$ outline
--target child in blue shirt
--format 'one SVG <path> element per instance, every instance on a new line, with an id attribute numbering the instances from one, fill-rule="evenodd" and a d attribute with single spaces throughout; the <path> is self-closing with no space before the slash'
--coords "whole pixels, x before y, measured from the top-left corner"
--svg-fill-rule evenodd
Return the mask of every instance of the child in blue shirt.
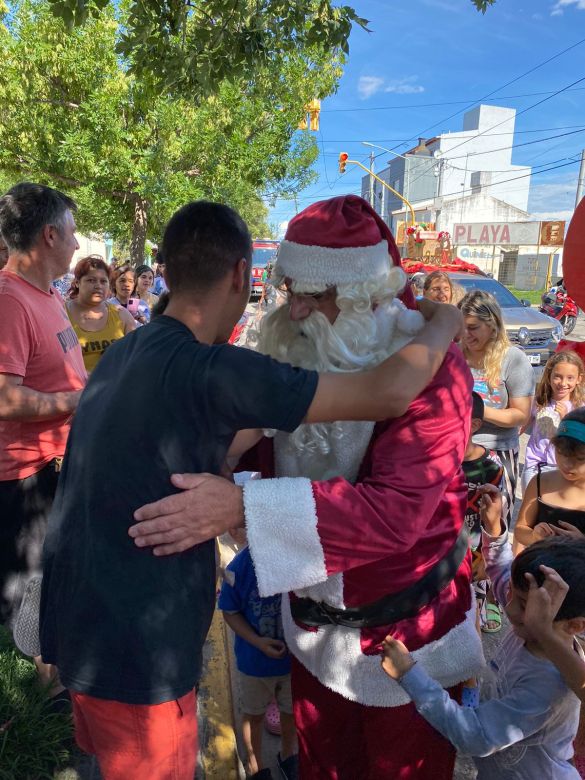
<path id="1" fill-rule="evenodd" d="M 568 593 L 556 616 L 554 627 L 560 642 L 583 656 L 574 636 L 585 631 L 585 541 L 555 537 L 540 541 L 525 550 L 513 561 L 507 530 L 500 527 L 501 499 L 494 486 L 485 486 L 482 551 L 496 597 L 505 607 L 511 626 L 491 664 L 492 681 L 488 681 L 488 697 L 474 710 L 460 707 L 415 661 L 403 644 L 388 636 L 384 643 L 383 668 L 389 676 L 398 681 L 414 702 L 419 713 L 462 752 L 472 755 L 478 771 L 478 780 L 579 780 L 580 775 L 571 762 L 574 740 L 579 720 L 579 702 L 547 655 L 546 650 L 524 629 L 523 620 L 531 575 L 540 585 L 547 570 L 554 570 L 568 585 Z"/>
<path id="2" fill-rule="evenodd" d="M 247 546 L 238 553 L 231 563 L 227 566 L 218 604 L 226 622 L 235 633 L 235 651 L 241 699 L 243 739 L 247 753 L 246 771 L 248 776 L 258 780 L 270 780 L 272 776 L 269 768 L 262 766 L 262 729 L 265 712 L 275 697 L 280 712 L 281 728 L 281 751 L 278 757 L 279 767 L 284 780 L 298 780 L 298 765 L 295 727 L 292 712 L 292 700 L 290 678 L 290 657 L 283 639 L 280 595 L 263 598 L 259 596 L 257 582 L 252 560 Z"/>

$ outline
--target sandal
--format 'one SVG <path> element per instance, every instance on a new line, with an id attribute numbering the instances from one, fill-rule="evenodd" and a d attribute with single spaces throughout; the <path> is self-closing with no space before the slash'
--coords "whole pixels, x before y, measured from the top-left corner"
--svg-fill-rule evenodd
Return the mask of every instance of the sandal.
<path id="1" fill-rule="evenodd" d="M 499 632 L 502 626 L 502 618 L 500 609 L 497 604 L 489 603 L 485 603 L 485 619 L 482 623 L 481 630 L 486 633 L 495 633 Z M 488 622 L 492 622 L 496 624 L 496 626 L 492 628 L 488 626 Z"/>

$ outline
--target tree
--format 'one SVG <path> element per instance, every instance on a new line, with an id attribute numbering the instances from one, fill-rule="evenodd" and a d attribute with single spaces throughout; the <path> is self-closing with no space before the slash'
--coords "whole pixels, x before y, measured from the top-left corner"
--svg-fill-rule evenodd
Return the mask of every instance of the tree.
<path id="1" fill-rule="evenodd" d="M 277 70 L 268 65 L 258 68 L 253 81 L 222 80 L 214 93 L 196 100 L 191 92 L 183 96 L 165 91 L 155 94 L 150 81 L 137 78 L 114 51 L 122 31 L 128 27 L 124 6 L 117 12 L 111 5 L 66 35 L 63 21 L 53 15 L 46 0 L 20 0 L 0 33 L 3 55 L 0 65 L 0 104 L 4 107 L 0 129 L 0 170 L 13 179 L 34 178 L 65 190 L 79 202 L 79 229 L 108 233 L 118 240 L 131 235 L 130 252 L 133 263 L 142 261 L 146 234 L 156 239 L 173 211 L 188 200 L 204 197 L 230 203 L 251 223 L 252 231 L 266 234 L 266 209 L 261 198 L 262 193 L 293 194 L 313 179 L 311 167 L 317 156 L 316 144 L 309 134 L 294 132 L 308 98 L 330 94 L 340 74 L 340 60 L 313 49 L 297 49 L 279 61 Z"/>
<path id="2" fill-rule="evenodd" d="M 220 82 L 242 78 L 252 80 L 259 69 L 270 63 L 276 64 L 299 49 L 315 48 L 321 51 L 349 51 L 349 35 L 354 24 L 367 29 L 367 20 L 359 17 L 354 9 L 347 5 L 335 6 L 331 0 L 202 0 L 131 0 L 127 24 L 118 45 L 118 53 L 130 61 L 132 70 L 162 89 L 189 91 L 198 95 L 212 94 Z M 53 11 L 71 27 L 84 23 L 91 16 L 99 15 L 111 0 L 51 0 Z M 495 0 L 471 0 L 478 10 L 484 13 Z"/>

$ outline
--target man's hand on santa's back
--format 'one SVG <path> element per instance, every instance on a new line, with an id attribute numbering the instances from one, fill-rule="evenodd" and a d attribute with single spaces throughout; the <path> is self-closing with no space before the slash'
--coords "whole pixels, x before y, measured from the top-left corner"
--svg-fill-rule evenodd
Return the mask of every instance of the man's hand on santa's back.
<path id="1" fill-rule="evenodd" d="M 181 552 L 232 529 L 244 526 L 244 513 L 242 488 L 223 478 L 206 473 L 200 474 L 174 474 L 171 478 L 171 483 L 182 491 L 141 507 L 133 514 L 137 523 L 129 528 L 129 533 L 138 547 L 153 547 L 153 554 L 161 556 Z"/>

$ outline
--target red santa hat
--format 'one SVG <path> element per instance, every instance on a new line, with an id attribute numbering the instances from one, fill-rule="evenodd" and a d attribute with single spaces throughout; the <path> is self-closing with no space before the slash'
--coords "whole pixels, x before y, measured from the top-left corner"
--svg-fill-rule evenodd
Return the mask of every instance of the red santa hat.
<path id="1" fill-rule="evenodd" d="M 355 283 L 389 276 L 393 268 L 400 269 L 401 288 L 406 280 L 400 265 L 400 255 L 389 227 L 365 200 L 355 195 L 345 195 L 314 203 L 307 207 L 290 221 L 284 239 L 281 243 L 273 273 L 275 277 L 287 277 L 294 281 L 294 289 L 301 291 L 319 291 L 334 285 Z M 391 276 L 398 276 L 395 269 Z"/>

